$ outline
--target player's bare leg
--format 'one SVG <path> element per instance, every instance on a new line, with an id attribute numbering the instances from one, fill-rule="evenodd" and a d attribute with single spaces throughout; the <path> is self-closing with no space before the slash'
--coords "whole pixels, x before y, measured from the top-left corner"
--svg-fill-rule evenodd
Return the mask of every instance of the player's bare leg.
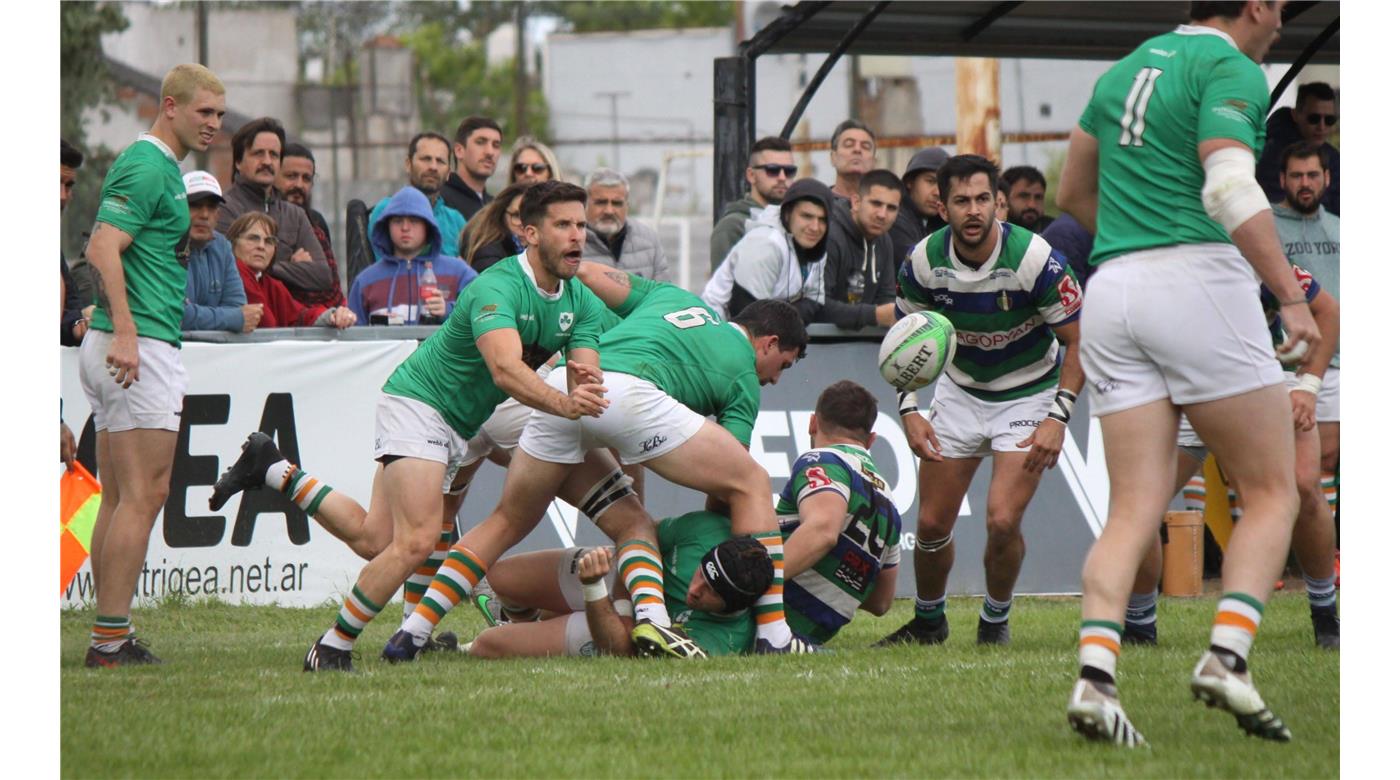
<path id="1" fill-rule="evenodd" d="M 1336 603 L 1335 564 L 1336 542 L 1332 513 L 1320 484 L 1320 444 L 1316 427 L 1311 430 L 1295 432 L 1296 460 L 1296 481 L 1300 504 L 1292 538 L 1292 550 L 1304 576 L 1316 644 L 1326 649 L 1339 649 L 1340 639 Z"/>
<path id="2" fill-rule="evenodd" d="M 807 644 L 795 640 L 786 620 L 783 605 L 782 537 L 778 530 L 770 477 L 733 435 L 712 421 L 706 419 L 699 431 L 680 446 L 646 462 L 647 467 L 674 483 L 700 491 L 730 507 L 733 534 L 738 535 L 751 534 L 766 546 L 774 565 L 773 581 L 769 589 L 754 606 L 757 625 L 756 652 L 790 651 L 806 652 Z"/>
<path id="3" fill-rule="evenodd" d="M 1110 484 L 1109 513 L 1102 532 L 1090 550 L 1083 566 L 1083 597 L 1079 649 L 1080 674 L 1069 700 L 1068 715 L 1072 727 L 1091 739 L 1106 739 L 1129 745 L 1141 744 L 1142 738 L 1128 720 L 1118 700 L 1116 669 L 1123 629 L 1120 624 L 1137 571 L 1150 546 L 1155 545 L 1163 513 L 1171 498 L 1176 457 L 1175 435 L 1179 411 L 1168 400 L 1164 399 L 1100 417 Z"/>
<path id="4" fill-rule="evenodd" d="M 398 457 L 384 467 L 379 485 L 393 525 L 393 537 L 389 544 L 363 568 L 351 593 L 346 599 L 334 625 L 309 649 L 303 668 L 310 671 L 325 669 L 350 670 L 349 652 L 365 626 L 376 616 L 418 565 L 430 555 L 440 529 L 442 505 L 440 489 L 446 472 L 446 464 L 414 457 Z"/>
<path id="5" fill-rule="evenodd" d="M 91 548 L 96 596 L 96 614 L 85 664 L 91 667 L 104 667 L 127 663 L 160 663 L 158 659 L 134 641 L 130 616 L 137 583 L 146 558 L 150 533 L 169 493 L 169 480 L 178 434 L 171 430 L 138 428 L 119 432 L 98 432 L 98 456 L 105 450 L 107 463 L 98 467 L 105 484 L 115 486 L 116 490 L 104 489 L 101 500 Z"/>
<path id="6" fill-rule="evenodd" d="M 919 502 L 914 558 L 916 589 L 915 614 L 913 619 L 878 642 L 875 646 L 886 646 L 905 643 L 940 644 L 948 639 L 949 631 L 945 613 L 947 579 L 954 563 L 955 551 L 953 532 L 964 497 L 981 462 L 980 458 L 950 458 L 940 461 L 921 461 L 919 465 Z"/>
<path id="7" fill-rule="evenodd" d="M 1149 548 L 1140 566 L 1132 587 L 1125 617 L 1122 644 L 1157 645 L 1156 615 L 1158 591 L 1163 571 L 1163 529 L 1159 529 L 1158 538 Z M 1177 451 L 1175 485 L 1172 493 L 1174 497 L 1200 469 L 1202 463 L 1179 447 Z"/>
<path id="8" fill-rule="evenodd" d="M 1010 644 L 1009 617 L 1014 589 L 1025 554 L 1025 543 L 1020 528 L 1024 513 L 1039 484 L 1041 473 L 1029 471 L 1024 467 L 1030 453 L 1022 452 L 995 452 L 986 514 L 987 540 L 984 556 L 987 593 L 979 619 L 977 640 L 979 644 Z"/>
<path id="9" fill-rule="evenodd" d="M 1211 648 L 1198 663 L 1192 678 L 1192 691 L 1207 703 L 1230 711 L 1247 733 L 1283 742 L 1291 738 L 1289 730 L 1266 706 L 1253 686 L 1246 662 L 1266 602 L 1281 571 L 1288 550 L 1299 505 L 1294 469 L 1296 456 L 1291 410 L 1285 385 L 1281 383 L 1236 396 L 1184 407 L 1190 422 L 1229 475 L 1244 510 L 1232 533 L 1231 544 L 1222 566 L 1222 595 L 1211 634 Z"/>

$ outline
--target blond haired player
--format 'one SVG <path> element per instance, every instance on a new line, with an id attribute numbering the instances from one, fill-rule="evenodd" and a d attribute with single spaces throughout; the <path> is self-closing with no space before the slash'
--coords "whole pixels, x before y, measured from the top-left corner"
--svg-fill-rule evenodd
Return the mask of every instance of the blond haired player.
<path id="1" fill-rule="evenodd" d="M 154 521 L 166 500 L 187 379 L 179 354 L 187 273 L 176 255 L 189 230 L 189 212 L 179 162 L 191 151 L 206 151 L 219 130 L 225 110 L 225 87 L 210 70 L 194 63 L 174 67 L 163 79 L 156 123 L 117 157 L 106 177 L 87 253 L 92 266 L 98 304 L 80 350 L 80 378 L 95 421 L 97 461 L 104 488 L 92 539 L 91 555 L 97 612 L 85 663 L 89 668 L 160 662 L 134 635 L 129 612 Z"/>

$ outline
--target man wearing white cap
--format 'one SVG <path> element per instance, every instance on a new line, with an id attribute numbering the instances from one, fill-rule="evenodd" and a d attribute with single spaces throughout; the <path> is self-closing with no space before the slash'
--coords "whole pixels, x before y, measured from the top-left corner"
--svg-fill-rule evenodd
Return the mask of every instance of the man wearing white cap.
<path id="1" fill-rule="evenodd" d="M 233 332 L 251 332 L 257 325 L 262 315 L 262 303 L 249 304 L 234 258 L 230 242 L 215 230 L 219 204 L 224 202 L 221 186 L 214 176 L 204 171 L 192 171 L 183 176 L 190 219 L 188 254 L 180 257 L 187 270 L 186 293 L 181 329 L 185 331 L 198 330 L 221 330 Z"/>

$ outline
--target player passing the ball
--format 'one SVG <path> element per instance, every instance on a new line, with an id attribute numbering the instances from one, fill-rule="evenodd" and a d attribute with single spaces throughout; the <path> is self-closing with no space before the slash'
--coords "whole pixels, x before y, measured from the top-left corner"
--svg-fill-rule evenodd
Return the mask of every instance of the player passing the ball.
<path id="1" fill-rule="evenodd" d="M 1078 321 L 1082 290 L 1063 258 L 1033 231 L 995 219 L 996 166 L 978 155 L 959 155 L 942 164 L 938 172 L 942 214 L 949 224 L 917 244 L 900 268 L 896 304 L 899 315 L 929 309 L 944 314 L 957 330 L 956 353 L 935 386 L 931 411 L 926 419 L 912 393 L 901 393 L 899 409 L 909 446 L 919 457 L 919 510 L 914 559 L 917 594 L 914 618 L 878 644 L 941 643 L 950 635 L 945 613 L 946 583 L 954 562 L 953 530 L 962 501 L 983 458 L 992 456 L 993 468 L 986 506 L 987 541 L 984 556 L 987 591 L 977 629 L 978 644 L 1009 644 L 1011 601 L 1025 552 L 1020 521 L 1045 469 L 1056 464 L 1073 406 L 1083 382 L 1078 356 Z"/>
<path id="2" fill-rule="evenodd" d="M 1259 280 L 1277 297 L 1287 353 L 1301 340 L 1316 348 L 1320 333 L 1279 244 L 1268 200 L 1254 179 L 1255 152 L 1263 145 L 1269 90 L 1259 63 L 1279 35 L 1285 2 L 1192 2 L 1189 24 L 1150 39 L 1102 76 L 1074 131 L 1058 194 L 1059 206 L 1097 235 L 1090 263 L 1097 268 L 1083 318 L 1083 357 L 1095 414 L 1101 418 L 1110 484 L 1109 518 L 1084 564 L 1078 677 L 1068 707 L 1069 721 L 1085 736 L 1131 746 L 1143 742 L 1120 706 L 1115 677 L 1124 613 L 1136 568 L 1149 548 L 1172 495 L 1178 421 L 1183 412 L 1230 477 L 1244 507 L 1223 565 L 1221 597 L 1206 650 L 1189 683 L 1196 697 L 1232 713 L 1247 733 L 1284 742 L 1292 735 L 1256 692 L 1246 662 L 1268 596 L 1284 562 L 1299 504 L 1293 474 L 1295 448 L 1288 391 L 1258 301 Z"/>

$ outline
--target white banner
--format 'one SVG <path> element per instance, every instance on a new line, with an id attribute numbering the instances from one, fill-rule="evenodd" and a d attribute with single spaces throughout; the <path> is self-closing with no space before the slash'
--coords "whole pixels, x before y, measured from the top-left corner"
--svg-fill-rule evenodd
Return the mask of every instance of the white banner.
<path id="1" fill-rule="evenodd" d="M 368 501 L 374 468 L 372 459 L 374 408 L 379 389 L 392 371 L 418 344 L 408 341 L 289 341 L 253 344 L 186 344 L 181 353 L 189 378 L 181 438 L 172 475 L 170 499 L 152 531 L 146 563 L 137 584 L 137 601 L 148 603 L 178 594 L 195 598 L 216 597 L 226 602 L 314 606 L 350 589 L 363 561 L 279 494 L 266 489 L 237 496 L 215 514 L 206 506 L 213 482 L 232 463 L 249 433 L 260 428 L 272 434 L 289 459 L 363 504 Z M 95 440 L 88 405 L 78 377 L 78 349 L 62 349 L 60 377 L 65 419 L 80 438 L 80 457 L 90 462 Z M 93 601 L 90 564 L 85 564 L 61 597 L 64 606 Z"/>

